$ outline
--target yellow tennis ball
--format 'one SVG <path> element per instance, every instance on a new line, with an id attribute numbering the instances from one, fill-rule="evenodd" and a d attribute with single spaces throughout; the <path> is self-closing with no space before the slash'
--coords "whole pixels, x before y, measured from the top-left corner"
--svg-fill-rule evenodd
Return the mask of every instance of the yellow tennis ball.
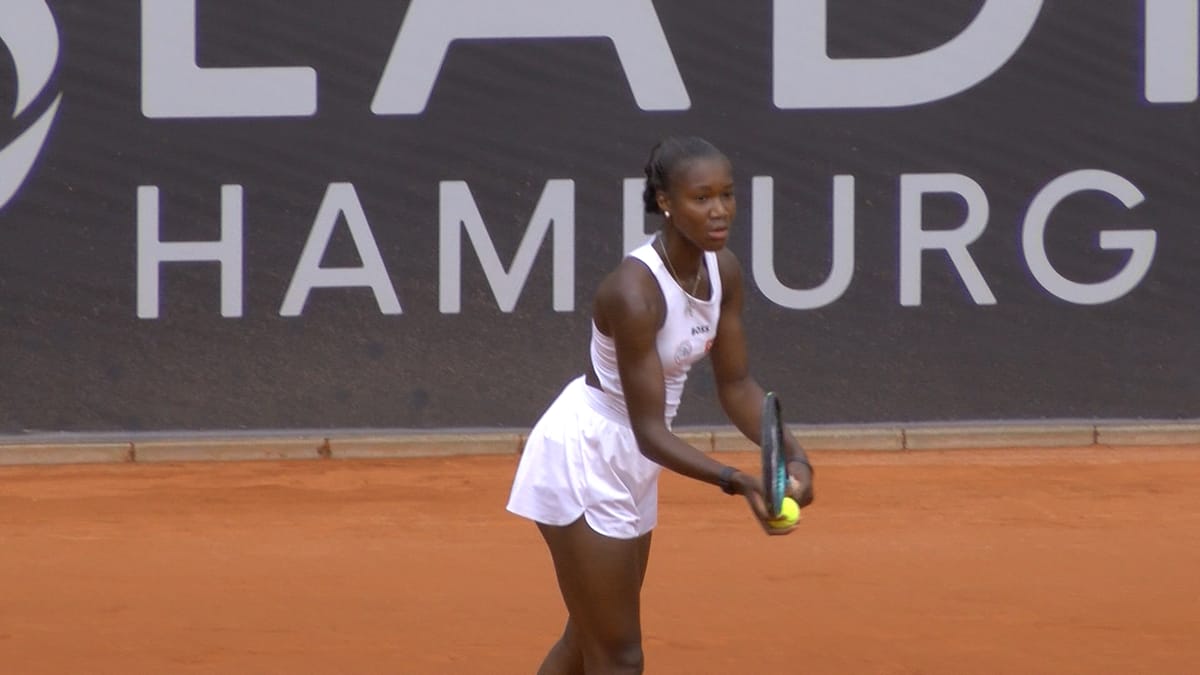
<path id="1" fill-rule="evenodd" d="M 768 523 L 771 527 L 780 529 L 790 527 L 796 524 L 801 517 L 798 503 L 792 497 L 785 497 L 782 502 L 781 512 L 778 518 L 769 520 Z"/>

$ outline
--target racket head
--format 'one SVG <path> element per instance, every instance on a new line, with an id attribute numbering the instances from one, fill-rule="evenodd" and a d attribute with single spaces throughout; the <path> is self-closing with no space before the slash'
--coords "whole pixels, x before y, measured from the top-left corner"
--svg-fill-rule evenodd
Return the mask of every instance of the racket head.
<path id="1" fill-rule="evenodd" d="M 780 517 L 788 480 L 782 435 L 781 405 L 777 396 L 772 392 L 767 392 L 763 401 L 761 417 L 761 452 L 764 498 L 770 518 Z"/>

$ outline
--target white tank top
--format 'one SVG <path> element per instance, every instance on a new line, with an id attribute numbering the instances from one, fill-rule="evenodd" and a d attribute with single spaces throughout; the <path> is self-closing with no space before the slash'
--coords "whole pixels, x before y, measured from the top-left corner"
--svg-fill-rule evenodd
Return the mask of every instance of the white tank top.
<path id="1" fill-rule="evenodd" d="M 652 239 L 628 254 L 646 265 L 657 281 L 666 303 L 666 319 L 656 338 L 657 349 L 663 369 L 665 384 L 665 421 L 669 427 L 677 414 L 688 373 L 693 364 L 705 357 L 715 339 L 722 297 L 722 288 L 716 254 L 706 251 L 703 256 L 712 291 L 709 300 L 701 300 L 690 295 L 677 283 L 654 247 Z M 587 386 L 589 399 L 597 410 L 614 420 L 629 425 L 628 415 L 617 366 L 615 344 L 612 338 L 601 333 L 593 320 L 590 353 L 592 365 L 603 391 Z"/>

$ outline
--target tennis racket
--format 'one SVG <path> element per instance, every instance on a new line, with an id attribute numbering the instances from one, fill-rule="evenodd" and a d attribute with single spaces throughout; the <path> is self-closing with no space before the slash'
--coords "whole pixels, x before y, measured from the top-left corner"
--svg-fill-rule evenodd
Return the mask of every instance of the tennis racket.
<path id="1" fill-rule="evenodd" d="M 777 396 L 772 392 L 767 392 L 764 398 L 761 417 L 761 453 L 764 496 L 770 519 L 779 518 L 788 482 L 788 476 L 782 437 L 781 405 Z"/>

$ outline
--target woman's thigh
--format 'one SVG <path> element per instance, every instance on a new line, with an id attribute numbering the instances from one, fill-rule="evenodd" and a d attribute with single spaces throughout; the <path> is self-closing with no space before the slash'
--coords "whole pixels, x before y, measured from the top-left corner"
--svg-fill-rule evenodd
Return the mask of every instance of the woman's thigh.
<path id="1" fill-rule="evenodd" d="M 630 539 L 621 539 L 604 536 L 591 529 L 582 517 L 571 524 L 562 527 L 538 525 L 553 557 L 558 582 L 574 628 L 583 648 L 613 649 L 641 644 L 640 614 L 640 590 L 648 562 L 651 533 Z"/>

